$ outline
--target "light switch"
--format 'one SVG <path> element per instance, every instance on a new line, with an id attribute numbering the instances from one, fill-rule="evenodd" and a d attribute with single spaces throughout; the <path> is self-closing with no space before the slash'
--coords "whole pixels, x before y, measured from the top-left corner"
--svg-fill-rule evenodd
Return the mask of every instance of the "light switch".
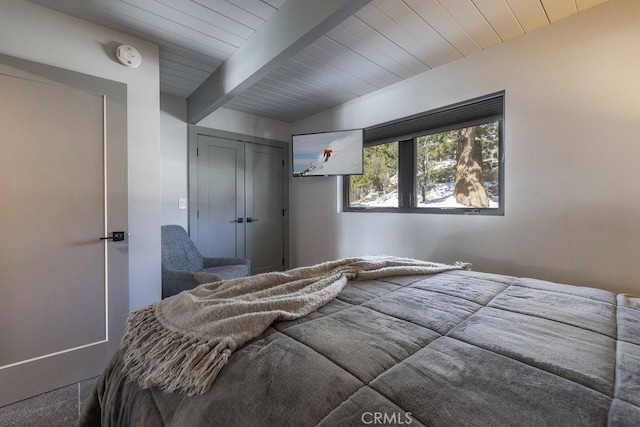
<path id="1" fill-rule="evenodd" d="M 187 199 L 185 198 L 179 198 L 178 208 L 181 210 L 186 210 L 187 208 Z"/>

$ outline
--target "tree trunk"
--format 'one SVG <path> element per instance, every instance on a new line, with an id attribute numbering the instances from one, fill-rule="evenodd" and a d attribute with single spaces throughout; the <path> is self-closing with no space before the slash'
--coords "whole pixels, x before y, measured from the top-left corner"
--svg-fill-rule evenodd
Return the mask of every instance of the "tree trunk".
<path id="1" fill-rule="evenodd" d="M 423 159 L 422 166 L 422 179 L 421 192 L 422 202 L 425 203 L 426 201 L 426 194 L 427 186 L 429 182 L 428 159 L 428 149 L 427 147 L 425 158 Z"/>
<path id="2" fill-rule="evenodd" d="M 458 141 L 457 153 L 456 182 L 454 195 L 457 202 L 466 206 L 477 208 L 485 208 L 489 206 L 489 200 L 484 185 L 484 178 L 482 168 L 482 143 L 480 138 L 476 138 L 477 127 L 468 127 L 460 130 L 460 135 Z"/>

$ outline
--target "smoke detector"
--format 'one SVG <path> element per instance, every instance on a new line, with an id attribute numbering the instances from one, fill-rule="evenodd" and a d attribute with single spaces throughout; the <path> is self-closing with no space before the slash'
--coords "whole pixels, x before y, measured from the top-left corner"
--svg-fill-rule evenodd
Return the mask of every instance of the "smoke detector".
<path id="1" fill-rule="evenodd" d="M 127 45 L 120 45 L 116 50 L 116 56 L 121 63 L 127 67 L 136 68 L 141 64 L 142 59 L 141 55 L 138 50 L 131 46 Z"/>

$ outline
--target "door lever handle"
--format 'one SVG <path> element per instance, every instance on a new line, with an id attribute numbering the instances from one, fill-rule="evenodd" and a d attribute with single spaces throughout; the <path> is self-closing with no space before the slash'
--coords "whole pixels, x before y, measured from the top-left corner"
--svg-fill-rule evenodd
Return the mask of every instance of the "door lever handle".
<path id="1" fill-rule="evenodd" d="M 248 223 L 255 222 L 259 221 L 258 220 L 257 218 L 248 217 L 247 220 Z"/>
<path id="2" fill-rule="evenodd" d="M 112 236 L 110 237 L 102 237 L 98 239 L 100 240 L 111 240 L 115 242 L 116 241 L 124 241 L 125 237 L 125 232 L 123 231 L 114 231 L 116 232 L 112 232 Z"/>

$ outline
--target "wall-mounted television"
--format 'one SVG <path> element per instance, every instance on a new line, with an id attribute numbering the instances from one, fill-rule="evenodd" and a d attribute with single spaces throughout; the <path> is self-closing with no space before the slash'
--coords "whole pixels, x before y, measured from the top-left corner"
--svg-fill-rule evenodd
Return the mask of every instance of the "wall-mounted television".
<path id="1" fill-rule="evenodd" d="M 363 129 L 350 130 L 308 134 L 292 135 L 293 177 L 312 176 L 358 175 L 363 173 Z"/>

